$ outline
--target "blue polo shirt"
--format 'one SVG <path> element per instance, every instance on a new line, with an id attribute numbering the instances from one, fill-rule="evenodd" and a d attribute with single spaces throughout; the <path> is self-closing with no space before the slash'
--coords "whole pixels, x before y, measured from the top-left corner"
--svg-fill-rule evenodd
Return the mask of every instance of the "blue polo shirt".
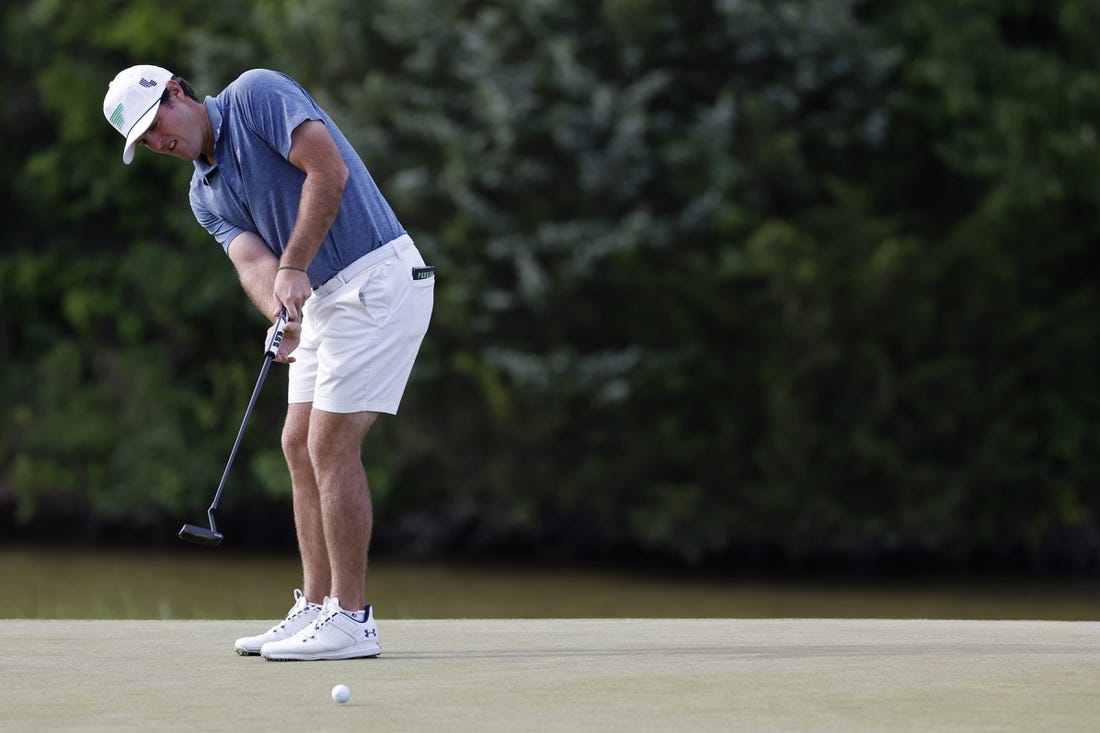
<path id="1" fill-rule="evenodd" d="M 339 149 L 350 172 L 340 211 L 308 269 L 312 284 L 317 287 L 363 255 L 405 233 L 361 159 L 332 120 L 297 82 L 284 74 L 267 70 L 250 70 L 228 85 L 217 97 L 207 97 L 204 102 L 213 129 L 216 164 L 211 167 L 201 155 L 194 163 L 195 170 L 190 185 L 190 203 L 197 220 L 227 250 L 234 238 L 245 232 L 257 233 L 277 257 L 282 255 L 298 215 L 304 173 L 288 161 L 292 132 L 305 120 L 322 120 Z"/>

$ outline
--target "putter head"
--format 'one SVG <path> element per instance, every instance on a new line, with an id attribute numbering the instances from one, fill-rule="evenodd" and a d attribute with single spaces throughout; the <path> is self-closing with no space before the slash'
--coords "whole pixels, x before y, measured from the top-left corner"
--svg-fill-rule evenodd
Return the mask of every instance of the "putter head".
<path id="1" fill-rule="evenodd" d="M 179 538 L 196 544 L 207 546 L 216 546 L 220 544 L 223 538 L 221 533 L 209 528 L 189 524 L 185 524 L 179 532 Z"/>

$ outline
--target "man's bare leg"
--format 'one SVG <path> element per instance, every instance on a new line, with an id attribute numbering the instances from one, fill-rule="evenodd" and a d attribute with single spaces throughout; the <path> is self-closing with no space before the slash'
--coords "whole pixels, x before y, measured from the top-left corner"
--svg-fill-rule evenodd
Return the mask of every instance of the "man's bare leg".
<path id="1" fill-rule="evenodd" d="M 373 519 L 372 503 L 361 453 L 362 442 L 379 415 L 374 412 L 365 412 L 342 414 L 313 409 L 309 422 L 308 435 L 309 455 L 315 477 L 324 532 L 324 541 L 331 578 L 328 594 L 339 598 L 341 607 L 348 610 L 358 610 L 364 606 L 364 587 Z"/>
<path id="2" fill-rule="evenodd" d="M 320 498 L 314 468 L 309 456 L 308 440 L 312 403 L 293 403 L 288 405 L 287 415 L 282 437 L 282 444 L 292 482 L 294 519 L 303 571 L 303 592 L 308 601 L 319 604 L 331 592 L 332 576 L 325 544 Z"/>

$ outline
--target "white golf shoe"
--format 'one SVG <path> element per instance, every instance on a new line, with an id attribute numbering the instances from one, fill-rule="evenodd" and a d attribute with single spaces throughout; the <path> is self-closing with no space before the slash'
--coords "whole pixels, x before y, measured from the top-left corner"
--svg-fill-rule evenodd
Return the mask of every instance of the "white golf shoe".
<path id="1" fill-rule="evenodd" d="M 306 661 L 352 659 L 377 656 L 381 653 L 372 605 L 364 607 L 365 621 L 358 621 L 341 608 L 337 598 L 326 598 L 322 611 L 309 625 L 288 639 L 268 642 L 261 647 L 260 655 L 271 661 Z"/>
<path id="2" fill-rule="evenodd" d="M 278 623 L 266 632 L 260 635 L 240 638 L 235 643 L 234 648 L 238 655 L 258 655 L 265 643 L 288 639 L 306 627 L 316 619 L 321 612 L 323 606 L 313 603 L 309 603 L 300 589 L 294 589 L 295 602 L 282 622 Z"/>

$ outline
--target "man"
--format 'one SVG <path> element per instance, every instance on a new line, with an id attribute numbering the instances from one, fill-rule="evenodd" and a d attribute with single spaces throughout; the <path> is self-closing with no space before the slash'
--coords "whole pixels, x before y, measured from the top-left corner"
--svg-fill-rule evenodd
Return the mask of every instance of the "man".
<path id="1" fill-rule="evenodd" d="M 248 70 L 216 96 L 200 101 L 187 81 L 158 66 L 141 65 L 122 70 L 110 84 L 104 100 L 104 116 L 126 139 L 122 160 L 129 165 L 137 145 L 194 163 L 189 202 L 199 223 L 216 238 L 237 270 L 243 289 L 260 311 L 274 321 L 285 306 L 289 321 L 276 360 L 289 364 L 288 410 L 281 440 L 292 482 L 294 519 L 303 569 L 303 585 L 284 620 L 261 635 L 238 639 L 234 647 L 240 655 L 259 654 L 270 660 L 344 659 L 376 656 L 381 652 L 372 607 L 364 602 L 367 552 L 374 517 L 360 445 L 380 413 L 395 414 L 429 321 L 433 302 L 434 276 L 377 187 L 364 164 L 335 124 L 300 85 L 284 74 L 266 70 Z"/>

